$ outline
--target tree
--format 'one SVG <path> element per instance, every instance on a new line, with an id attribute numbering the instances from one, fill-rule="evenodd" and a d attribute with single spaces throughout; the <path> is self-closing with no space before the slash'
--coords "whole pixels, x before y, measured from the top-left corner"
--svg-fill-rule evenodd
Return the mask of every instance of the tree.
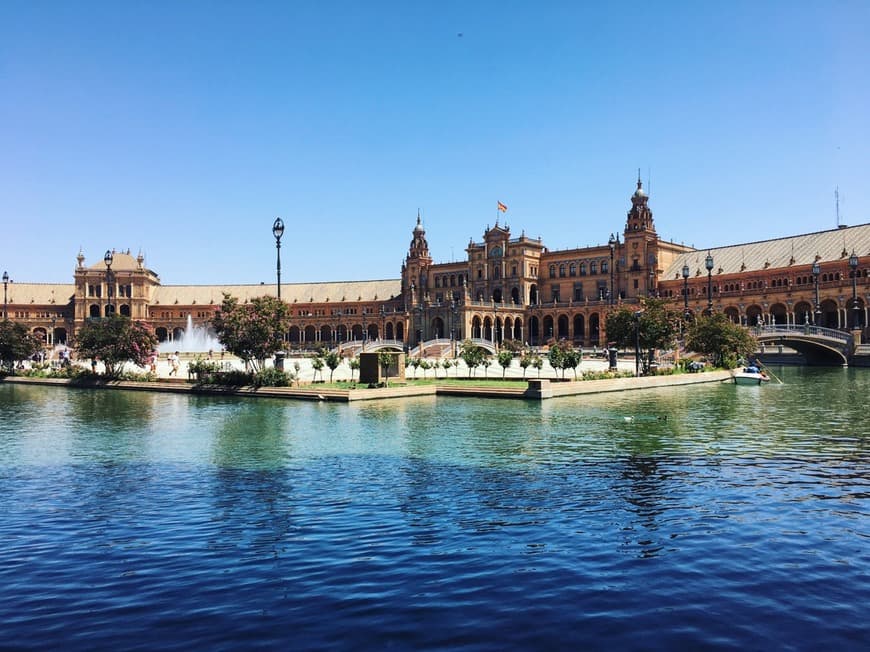
<path id="1" fill-rule="evenodd" d="M 574 380 L 577 380 L 577 368 L 582 361 L 582 350 L 575 349 L 572 345 L 568 344 L 564 351 L 563 369 L 570 368 L 573 370 Z"/>
<path id="2" fill-rule="evenodd" d="M 420 367 L 422 362 L 420 358 L 413 358 L 410 360 L 410 364 L 414 369 L 414 379 L 418 378 L 417 377 L 417 372 Z"/>
<path id="3" fill-rule="evenodd" d="M 101 359 L 105 366 L 107 376 L 114 377 L 119 373 L 124 363 L 129 361 L 144 368 L 158 343 L 157 337 L 149 327 L 142 323 L 121 315 L 115 314 L 104 318 L 86 322 L 77 332 L 77 353 L 80 358 Z"/>
<path id="4" fill-rule="evenodd" d="M 523 352 L 523 353 L 519 361 L 519 364 L 523 371 L 523 379 L 525 379 L 526 375 L 527 368 L 532 364 L 533 358 L 532 354 L 527 350 Z"/>
<path id="5" fill-rule="evenodd" d="M 424 380 L 426 377 L 426 373 L 428 369 L 432 368 L 432 364 L 427 360 L 423 359 L 421 360 L 420 361 L 420 366 L 423 370 Z M 415 377 L 416 375 L 416 370 L 415 372 Z"/>
<path id="6" fill-rule="evenodd" d="M 540 378 L 541 369 L 543 368 L 543 359 L 539 356 L 536 355 L 532 360 L 532 367 L 537 370 L 537 377 Z"/>
<path id="7" fill-rule="evenodd" d="M 351 381 L 355 380 L 354 379 L 354 372 L 359 369 L 360 365 L 359 357 L 354 357 L 349 360 L 348 364 L 351 370 Z"/>
<path id="8" fill-rule="evenodd" d="M 503 378 L 505 378 L 506 371 L 511 365 L 513 359 L 513 355 L 512 351 L 508 350 L 503 350 L 499 352 L 497 359 L 498 363 L 503 369 Z"/>
<path id="9" fill-rule="evenodd" d="M 623 348 L 634 348 L 636 343 L 641 351 L 652 351 L 659 349 L 671 348 L 676 340 L 680 315 L 669 307 L 668 303 L 661 299 L 649 298 L 642 301 L 641 310 L 633 311 L 624 307 L 607 315 L 605 324 L 608 340 Z M 648 356 L 641 356 L 644 374 L 649 372 L 652 355 Z"/>
<path id="10" fill-rule="evenodd" d="M 485 378 L 489 377 L 488 376 L 488 369 L 492 363 L 492 358 L 488 355 L 484 354 L 481 359 L 480 364 L 484 369 Z"/>
<path id="11" fill-rule="evenodd" d="M 758 342 L 746 327 L 732 323 L 724 313 L 715 313 L 709 316 L 699 316 L 689 327 L 686 337 L 686 348 L 709 357 L 714 366 L 729 368 L 735 367 L 740 358 L 749 356 L 757 350 Z"/>
<path id="12" fill-rule="evenodd" d="M 42 345 L 39 339 L 27 330 L 25 326 L 11 320 L 5 319 L 0 322 L 0 362 L 10 371 L 14 371 L 15 362 L 29 358 L 39 351 Z"/>
<path id="13" fill-rule="evenodd" d="M 564 367 L 565 357 L 564 344 L 557 342 L 550 345 L 548 352 L 548 359 L 551 366 L 554 370 L 563 369 L 562 376 L 564 379 Z"/>
<path id="14" fill-rule="evenodd" d="M 265 360 L 284 348 L 284 335 L 289 328 L 290 310 L 287 304 L 273 297 L 266 296 L 253 298 L 248 304 L 240 304 L 237 298 L 225 293 L 222 305 L 213 318 L 211 323 L 219 340 L 226 350 L 240 358 L 256 372 L 264 366 Z"/>
<path id="15" fill-rule="evenodd" d="M 481 364 L 484 358 L 484 350 L 475 344 L 471 340 L 467 339 L 462 342 L 460 349 L 459 356 L 465 363 L 469 371 L 469 378 L 471 377 L 475 368 Z"/>
<path id="16" fill-rule="evenodd" d="M 318 353 L 312 360 L 312 367 L 314 371 L 313 376 L 313 380 L 317 380 L 316 379 L 318 372 L 320 373 L 320 378 L 322 382 L 323 378 L 322 371 L 325 363 L 323 358 Z"/>
<path id="17" fill-rule="evenodd" d="M 378 362 L 382 369 L 385 380 L 385 386 L 389 386 L 389 369 L 393 362 L 395 354 L 383 351 L 378 354 Z"/>
<path id="18" fill-rule="evenodd" d="M 337 352 L 326 350 L 322 351 L 322 356 L 326 365 L 330 370 L 330 383 L 333 383 L 333 375 L 335 370 L 341 364 L 342 360 L 341 356 Z"/>
<path id="19" fill-rule="evenodd" d="M 445 378 L 449 377 L 449 369 L 453 366 L 453 362 L 449 359 L 446 358 L 442 360 L 441 365 L 445 371 Z"/>

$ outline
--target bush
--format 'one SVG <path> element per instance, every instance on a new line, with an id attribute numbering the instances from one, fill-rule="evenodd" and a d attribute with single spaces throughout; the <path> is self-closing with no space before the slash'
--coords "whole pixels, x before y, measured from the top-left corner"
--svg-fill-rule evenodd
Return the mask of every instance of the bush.
<path id="1" fill-rule="evenodd" d="M 269 387 L 286 387 L 290 385 L 292 380 L 292 376 L 285 372 L 272 367 L 268 367 L 259 371 L 253 378 L 253 386 L 258 387 L 266 386 Z"/>

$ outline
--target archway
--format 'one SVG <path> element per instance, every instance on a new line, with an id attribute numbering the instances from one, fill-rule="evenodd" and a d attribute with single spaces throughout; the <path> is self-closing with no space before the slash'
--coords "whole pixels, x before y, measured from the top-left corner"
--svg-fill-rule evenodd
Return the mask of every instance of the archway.
<path id="1" fill-rule="evenodd" d="M 732 306 L 729 306 L 723 311 L 725 315 L 732 323 L 739 324 L 740 322 L 739 312 L 737 308 Z"/>
<path id="2" fill-rule="evenodd" d="M 122 316 L 129 317 L 131 316 L 131 309 L 129 304 L 122 304 L 119 309 Z"/>
<path id="3" fill-rule="evenodd" d="M 529 296 L 530 304 L 535 305 L 539 304 L 538 289 L 536 285 L 532 284 L 529 291 Z"/>
<path id="4" fill-rule="evenodd" d="M 538 316 L 532 316 L 529 321 L 529 337 L 531 345 L 540 345 L 541 341 L 540 334 L 540 324 Z"/>
<path id="5" fill-rule="evenodd" d="M 396 337 L 395 339 L 399 340 L 404 341 L 404 323 L 400 322 L 396 324 Z"/>
<path id="6" fill-rule="evenodd" d="M 502 290 L 501 288 L 497 288 L 493 290 L 492 298 L 495 303 L 502 303 Z"/>
<path id="7" fill-rule="evenodd" d="M 773 324 L 780 325 L 788 325 L 788 314 L 786 306 L 780 303 L 775 303 L 770 308 L 771 319 Z"/>
<path id="8" fill-rule="evenodd" d="M 172 331 L 172 339 L 175 340 L 180 340 L 184 335 L 184 330 L 185 329 L 176 327 Z"/>
<path id="9" fill-rule="evenodd" d="M 542 337 L 547 341 L 552 340 L 555 334 L 554 329 L 554 320 L 552 316 L 546 315 L 543 319 L 543 330 Z"/>
<path id="10" fill-rule="evenodd" d="M 323 325 L 320 329 L 320 342 L 331 342 L 333 339 L 333 335 L 332 328 L 328 325 Z"/>
<path id="11" fill-rule="evenodd" d="M 820 307 L 821 312 L 819 325 L 826 328 L 836 329 L 841 327 L 839 316 L 839 308 L 836 302 L 830 299 L 827 299 L 821 302 Z"/>
<path id="12" fill-rule="evenodd" d="M 563 314 L 559 316 L 557 321 L 558 331 L 558 339 L 567 339 L 569 336 L 569 320 L 567 316 Z"/>
<path id="13" fill-rule="evenodd" d="M 385 339 L 394 339 L 394 326 L 392 322 L 388 322 L 385 327 Z"/>
<path id="14" fill-rule="evenodd" d="M 310 325 L 305 327 L 304 332 L 304 340 L 306 344 L 313 345 L 315 344 L 317 340 L 316 335 L 317 331 L 314 325 Z"/>
<path id="15" fill-rule="evenodd" d="M 796 324 L 803 325 L 813 324 L 814 320 L 813 308 L 809 302 L 801 301 L 796 304 L 794 308 L 794 319 Z"/>
<path id="16" fill-rule="evenodd" d="M 482 338 L 482 324 L 479 316 L 475 316 L 472 320 L 471 329 L 471 335 L 472 339 L 478 338 L 476 339 Z"/>
<path id="17" fill-rule="evenodd" d="M 753 304 L 746 308 L 747 325 L 752 326 L 762 325 L 762 307 Z"/>
<path id="18" fill-rule="evenodd" d="M 513 339 L 522 342 L 523 340 L 523 324 L 522 319 L 516 318 L 513 322 Z"/>
<path id="19" fill-rule="evenodd" d="M 65 345 L 67 340 L 67 332 L 65 328 L 58 327 L 54 329 L 53 342 L 55 344 L 61 344 Z"/>
<path id="20" fill-rule="evenodd" d="M 99 305 L 95 304 L 91 304 L 89 308 L 89 317 L 94 318 L 100 318 L 100 309 Z"/>
<path id="21" fill-rule="evenodd" d="M 431 323 L 431 331 L 435 339 L 440 339 L 445 337 L 445 331 L 444 322 L 441 317 L 435 317 Z"/>
<path id="22" fill-rule="evenodd" d="M 518 305 L 520 304 L 520 295 L 519 290 L 517 287 L 513 287 L 511 291 L 511 299 L 513 304 Z"/>
<path id="23" fill-rule="evenodd" d="M 301 334 L 299 326 L 291 326 L 289 330 L 289 342 L 298 344 L 300 341 Z"/>
<path id="24" fill-rule="evenodd" d="M 585 319 L 583 314 L 578 314 L 574 316 L 573 323 L 574 337 L 574 341 L 582 344 L 585 338 Z"/>
<path id="25" fill-rule="evenodd" d="M 598 313 L 594 313 L 589 316 L 589 335 L 590 343 L 597 346 L 599 344 L 600 330 L 600 318 Z"/>
<path id="26" fill-rule="evenodd" d="M 158 339 L 158 342 L 165 342 L 168 338 L 168 332 L 166 328 L 162 327 L 155 328 L 155 333 Z"/>

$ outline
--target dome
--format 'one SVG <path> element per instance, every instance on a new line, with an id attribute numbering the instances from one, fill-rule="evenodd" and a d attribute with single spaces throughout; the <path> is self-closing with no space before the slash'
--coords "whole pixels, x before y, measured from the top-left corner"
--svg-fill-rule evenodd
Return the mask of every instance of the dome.
<path id="1" fill-rule="evenodd" d="M 639 179 L 637 183 L 637 188 L 633 195 L 633 197 L 638 198 L 646 197 L 647 196 L 642 187 L 642 183 Z"/>
<path id="2" fill-rule="evenodd" d="M 416 226 L 414 228 L 413 233 L 418 234 L 424 233 L 425 231 L 422 225 L 420 216 L 418 214 Z"/>

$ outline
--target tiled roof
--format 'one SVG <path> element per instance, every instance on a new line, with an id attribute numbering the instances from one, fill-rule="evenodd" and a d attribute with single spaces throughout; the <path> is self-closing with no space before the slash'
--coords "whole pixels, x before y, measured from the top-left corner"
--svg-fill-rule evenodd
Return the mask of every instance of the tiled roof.
<path id="1" fill-rule="evenodd" d="M 112 270 L 117 271 L 123 271 L 136 270 L 140 269 L 137 259 L 128 252 L 113 252 Z M 88 266 L 88 269 L 104 271 L 106 268 L 106 264 L 101 256 L 100 259 L 92 265 Z"/>
<path id="2" fill-rule="evenodd" d="M 304 283 L 281 283 L 282 299 L 288 303 L 333 303 L 367 301 L 384 301 L 399 295 L 401 290 L 401 283 L 399 279 L 382 280 Z M 152 305 L 166 305 L 221 304 L 225 292 L 244 301 L 261 296 L 276 296 L 276 286 L 272 284 L 252 285 L 171 285 L 155 287 Z"/>
<path id="3" fill-rule="evenodd" d="M 56 305 L 63 306 L 69 304 L 75 292 L 75 284 L 45 283 L 25 283 L 9 282 L 7 292 L 8 304 L 21 306 L 29 304 L 50 305 Z"/>
<path id="4" fill-rule="evenodd" d="M 820 264 L 846 259 L 853 250 L 861 257 L 870 256 L 870 223 L 856 226 L 769 240 L 713 248 L 709 251 L 714 261 L 713 274 L 734 274 L 770 269 L 812 265 L 818 255 Z M 665 281 L 680 279 L 683 266 L 688 263 L 691 278 L 708 274 L 704 263 L 709 250 L 696 250 L 676 256 L 660 278 Z"/>

